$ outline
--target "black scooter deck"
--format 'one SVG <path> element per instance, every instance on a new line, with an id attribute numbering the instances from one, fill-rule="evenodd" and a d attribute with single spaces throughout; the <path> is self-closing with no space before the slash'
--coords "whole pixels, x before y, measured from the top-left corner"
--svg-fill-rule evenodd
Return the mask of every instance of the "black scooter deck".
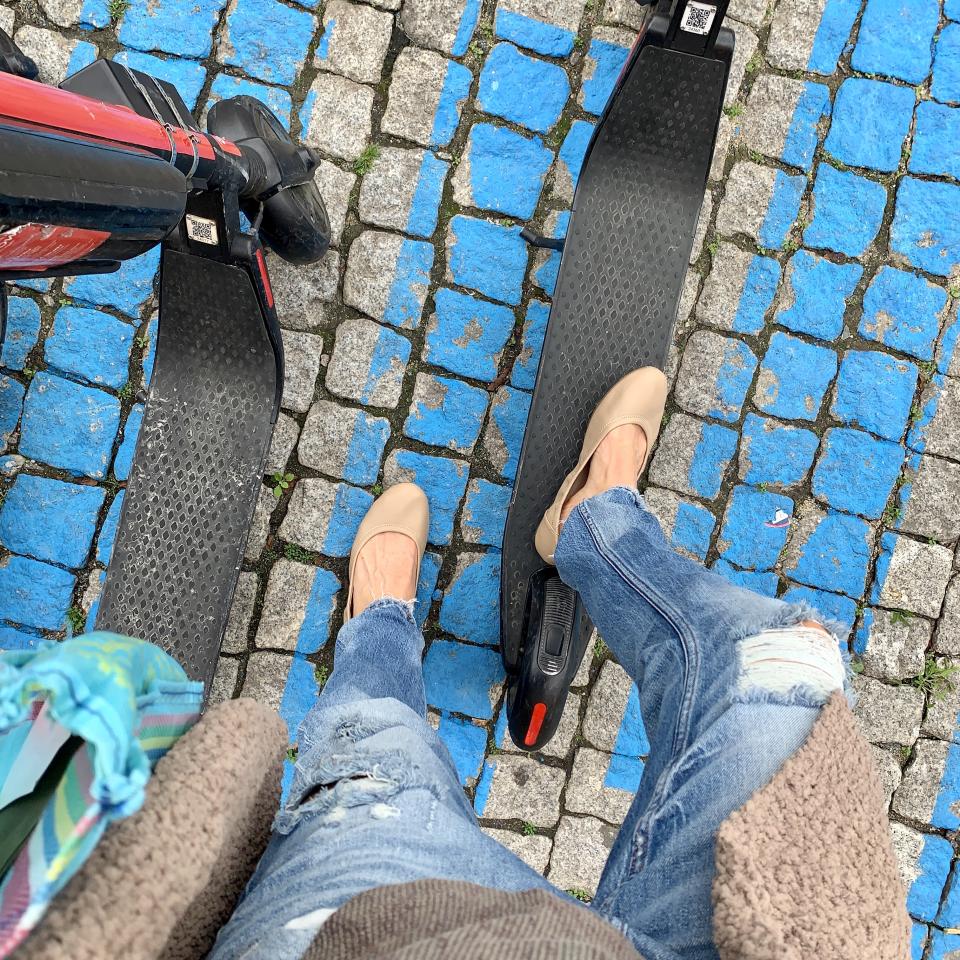
<path id="1" fill-rule="evenodd" d="M 501 645 L 507 672 L 515 675 L 522 666 L 531 578 L 546 566 L 534 550 L 534 532 L 564 475 L 575 465 L 586 424 L 599 399 L 626 372 L 645 365 L 665 366 L 713 149 L 728 69 L 728 60 L 699 57 L 653 45 L 640 46 L 597 129 L 579 179 L 505 531 L 501 599 Z M 580 641 L 576 663 L 564 667 L 562 674 L 573 677 L 586 642 Z M 536 738 L 539 747 L 549 736 Z"/>
<path id="2" fill-rule="evenodd" d="M 161 279 L 162 308 L 154 373 L 96 624 L 97 628 L 135 636 L 155 643 L 178 659 L 192 679 L 202 680 L 210 689 L 255 506 L 279 401 L 277 356 L 249 274 L 240 267 L 164 249 Z"/>

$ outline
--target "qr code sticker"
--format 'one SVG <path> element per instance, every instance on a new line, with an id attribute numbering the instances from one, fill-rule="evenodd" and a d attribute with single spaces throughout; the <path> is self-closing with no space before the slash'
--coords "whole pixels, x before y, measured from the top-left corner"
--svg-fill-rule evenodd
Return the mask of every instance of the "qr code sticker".
<path id="1" fill-rule="evenodd" d="M 688 2 L 681 24 L 682 30 L 692 33 L 702 35 L 708 34 L 715 18 L 716 8 L 711 5 L 694 2 Z"/>
<path id="2" fill-rule="evenodd" d="M 215 221 L 190 215 L 187 215 L 186 222 L 188 237 L 195 242 L 199 242 L 210 245 L 218 245 L 218 234 Z"/>

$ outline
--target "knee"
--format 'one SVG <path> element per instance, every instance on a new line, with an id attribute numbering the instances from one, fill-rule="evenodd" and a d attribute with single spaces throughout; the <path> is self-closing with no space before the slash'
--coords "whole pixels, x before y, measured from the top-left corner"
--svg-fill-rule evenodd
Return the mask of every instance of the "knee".
<path id="1" fill-rule="evenodd" d="M 847 668 L 840 644 L 836 637 L 817 621 L 808 619 L 792 624 L 764 630 L 741 640 L 738 646 L 738 670 L 736 697 L 742 700 L 769 700 L 800 705 L 821 706 L 835 693 L 844 690 L 847 678 Z"/>

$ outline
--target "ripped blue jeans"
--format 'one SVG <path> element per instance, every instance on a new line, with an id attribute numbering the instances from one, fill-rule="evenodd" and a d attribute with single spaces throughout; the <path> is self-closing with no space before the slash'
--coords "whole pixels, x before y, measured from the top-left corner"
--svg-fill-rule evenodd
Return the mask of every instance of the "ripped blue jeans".
<path id="1" fill-rule="evenodd" d="M 711 934 L 714 835 L 722 821 L 768 781 L 808 737 L 823 701 L 845 684 L 845 668 L 835 639 L 799 624 L 806 619 L 822 620 L 815 611 L 749 593 L 672 551 L 638 492 L 619 487 L 580 505 L 566 522 L 555 557 L 560 575 L 579 591 L 600 634 L 639 687 L 642 716 L 652 748 L 639 790 L 612 848 L 592 908 L 620 929 L 647 960 L 717 960 Z M 407 604 L 386 598 L 373 604 L 340 631 L 335 649 L 335 671 L 299 730 L 299 754 L 289 800 L 276 819 L 273 838 L 229 923 L 223 928 L 211 956 L 215 960 L 294 960 L 302 955 L 325 919 L 352 897 L 373 887 L 430 878 L 460 880 L 509 891 L 533 888 L 553 889 L 549 882 L 480 830 L 447 750 L 428 722 L 421 666 L 423 642 Z"/>

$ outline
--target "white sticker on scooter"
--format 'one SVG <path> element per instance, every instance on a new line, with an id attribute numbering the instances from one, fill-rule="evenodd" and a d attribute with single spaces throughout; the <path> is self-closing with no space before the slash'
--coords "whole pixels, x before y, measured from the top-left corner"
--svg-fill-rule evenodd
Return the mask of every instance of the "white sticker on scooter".
<path id="1" fill-rule="evenodd" d="M 705 35 L 709 33 L 716 14 L 716 9 L 713 5 L 695 2 L 688 2 L 681 24 L 681 30 L 700 35 Z"/>
<path id="2" fill-rule="evenodd" d="M 211 245 L 218 245 L 218 233 L 215 221 L 187 214 L 185 218 L 188 237 L 193 241 Z"/>

